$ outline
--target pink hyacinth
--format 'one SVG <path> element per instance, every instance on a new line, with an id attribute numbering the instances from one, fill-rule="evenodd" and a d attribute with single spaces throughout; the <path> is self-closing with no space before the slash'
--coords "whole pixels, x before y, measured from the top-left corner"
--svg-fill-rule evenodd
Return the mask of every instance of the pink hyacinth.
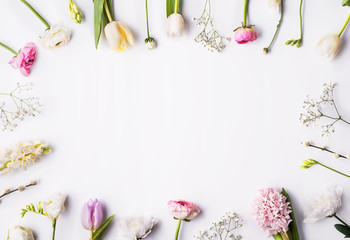
<path id="1" fill-rule="evenodd" d="M 255 41 L 257 38 L 257 34 L 255 30 L 250 26 L 246 27 L 240 27 L 235 30 L 234 31 L 234 37 L 235 41 L 239 44 L 245 44 L 249 42 Z"/>
<path id="2" fill-rule="evenodd" d="M 182 200 L 172 200 L 167 203 L 170 212 L 173 217 L 179 220 L 191 220 L 198 216 L 200 214 L 200 210 L 198 206 L 193 203 Z"/>
<path id="3" fill-rule="evenodd" d="M 267 188 L 265 189 L 260 189 L 254 203 L 254 211 L 255 217 L 257 221 L 260 226 L 268 235 L 268 237 L 275 235 L 282 232 L 287 232 L 289 223 L 292 221 L 290 216 L 291 210 L 290 203 L 286 202 L 287 198 L 277 191 L 271 188 Z"/>
<path id="4" fill-rule="evenodd" d="M 35 61 L 36 53 L 35 44 L 31 42 L 25 45 L 18 54 L 18 55 L 11 59 L 9 63 L 13 68 L 18 69 L 23 75 L 27 77 L 30 73 L 30 69 L 34 63 Z"/>

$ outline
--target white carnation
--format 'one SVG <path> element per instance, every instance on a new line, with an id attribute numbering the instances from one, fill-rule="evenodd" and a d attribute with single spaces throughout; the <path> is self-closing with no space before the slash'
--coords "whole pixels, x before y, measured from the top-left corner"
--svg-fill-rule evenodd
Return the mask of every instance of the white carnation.
<path id="1" fill-rule="evenodd" d="M 130 217 L 121 219 L 120 222 L 120 226 L 124 237 L 135 240 L 140 239 L 146 238 L 150 233 L 152 229 L 158 222 L 159 221 L 155 219 L 152 217 L 136 216 L 134 217 Z"/>

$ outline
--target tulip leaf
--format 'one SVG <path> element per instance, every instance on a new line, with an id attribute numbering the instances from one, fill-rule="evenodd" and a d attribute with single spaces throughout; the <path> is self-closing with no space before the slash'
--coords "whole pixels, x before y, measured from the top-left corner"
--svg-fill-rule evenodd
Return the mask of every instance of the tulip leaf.
<path id="1" fill-rule="evenodd" d="M 104 233 L 107 228 L 115 216 L 116 215 L 113 215 L 109 217 L 98 229 L 93 232 L 92 240 L 101 240 Z"/>
<path id="2" fill-rule="evenodd" d="M 289 226 L 289 232 L 291 236 L 291 239 L 295 240 L 299 240 L 300 239 L 299 236 L 297 224 L 293 208 L 291 199 L 289 195 L 283 187 L 282 190 L 281 194 L 285 196 L 290 204 L 291 210 L 292 212 L 290 214 L 292 221 Z"/>
<path id="3" fill-rule="evenodd" d="M 350 238 L 350 227 L 345 225 L 339 224 L 335 224 L 334 227 L 341 233 L 345 235 L 344 238 Z"/>
<path id="4" fill-rule="evenodd" d="M 350 0 L 343 0 L 342 2 L 342 6 L 350 6 Z"/>
<path id="5" fill-rule="evenodd" d="M 101 26 L 103 11 L 104 0 L 94 0 L 94 28 L 95 46 L 97 50 L 98 46 L 98 45 L 101 33 Z"/>
<path id="6" fill-rule="evenodd" d="M 172 14 L 176 12 L 178 13 L 182 12 L 181 11 L 182 0 L 166 0 L 166 7 L 167 17 L 168 17 Z M 178 5 L 176 10 L 175 7 L 175 6 L 178 1 Z"/>
<path id="7" fill-rule="evenodd" d="M 113 0 L 106 0 L 109 12 L 110 12 L 112 18 L 114 19 L 113 2 Z M 104 30 L 105 26 L 109 23 L 109 20 L 106 12 L 104 9 L 103 14 L 103 20 L 102 25 Z"/>

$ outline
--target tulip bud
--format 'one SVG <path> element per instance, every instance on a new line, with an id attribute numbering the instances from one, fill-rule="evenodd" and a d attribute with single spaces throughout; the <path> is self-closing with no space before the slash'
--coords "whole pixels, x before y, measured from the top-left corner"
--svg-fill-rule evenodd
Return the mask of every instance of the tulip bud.
<path id="1" fill-rule="evenodd" d="M 8 235 L 7 239 L 10 240 L 34 240 L 34 237 L 32 232 L 30 229 L 20 226 L 15 226 L 15 227 L 11 229 L 8 231 Z"/>
<path id="2" fill-rule="evenodd" d="M 341 47 L 341 40 L 339 36 L 335 34 L 329 34 L 322 38 L 318 43 L 316 47 L 318 54 L 319 55 L 328 59 L 328 60 L 332 60 L 338 53 Z"/>
<path id="3" fill-rule="evenodd" d="M 103 213 L 102 204 L 96 199 L 94 200 L 90 199 L 89 201 L 84 204 L 82 209 L 81 216 L 81 220 L 82 224 L 85 229 L 94 231 L 95 230 L 99 228 L 102 223 L 103 219 Z"/>
<path id="4" fill-rule="evenodd" d="M 240 27 L 234 30 L 234 37 L 235 41 L 239 44 L 245 44 L 249 42 L 254 41 L 257 39 L 257 34 L 255 30 L 250 26 L 246 27 Z"/>
<path id="5" fill-rule="evenodd" d="M 167 35 L 170 37 L 175 37 L 180 36 L 183 34 L 184 30 L 184 20 L 181 14 L 175 13 L 174 13 L 170 15 L 167 20 Z"/>
<path id="6" fill-rule="evenodd" d="M 154 49 L 156 47 L 156 43 L 154 39 L 155 38 L 148 37 L 150 38 L 147 38 L 145 39 L 146 47 L 150 50 Z"/>

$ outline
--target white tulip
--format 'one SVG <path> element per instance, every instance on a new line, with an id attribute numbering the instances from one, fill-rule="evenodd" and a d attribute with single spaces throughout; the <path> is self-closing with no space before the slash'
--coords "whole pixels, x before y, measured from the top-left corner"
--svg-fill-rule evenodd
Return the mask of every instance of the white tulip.
<path id="1" fill-rule="evenodd" d="M 34 236 L 31 230 L 27 228 L 20 226 L 16 226 L 11 229 L 10 228 L 8 232 L 8 236 L 7 240 L 34 240 Z"/>
<path id="2" fill-rule="evenodd" d="M 342 201 L 341 199 L 343 191 L 341 187 L 339 186 L 333 186 L 328 188 L 325 192 L 319 194 L 309 201 L 309 204 L 308 209 L 305 214 L 304 222 L 307 223 L 312 223 L 327 217 L 329 217 L 335 214 L 341 206 L 342 205 Z"/>
<path id="3" fill-rule="evenodd" d="M 127 41 L 130 45 L 134 45 L 134 39 L 132 34 L 128 27 L 122 23 L 118 21 L 119 22 L 115 21 L 108 23 L 105 27 L 104 32 L 105 30 L 105 35 L 109 44 L 113 51 L 124 51 L 127 47 Z"/>
<path id="4" fill-rule="evenodd" d="M 66 199 L 66 195 L 59 193 L 55 193 L 46 201 L 41 203 L 45 214 L 52 220 L 57 219 L 59 215 L 63 213 L 65 209 L 64 204 Z"/>
<path id="5" fill-rule="evenodd" d="M 152 217 L 136 216 L 134 217 L 130 217 L 121 219 L 120 224 L 121 229 L 124 237 L 135 240 L 140 239 L 146 238 L 150 233 L 152 229 L 158 222 L 159 221 L 155 219 Z"/>
<path id="6" fill-rule="evenodd" d="M 272 8 L 279 8 L 281 4 L 281 1 L 283 0 L 269 0 L 268 2 L 268 6 Z"/>
<path id="7" fill-rule="evenodd" d="M 318 43 L 316 47 L 316 49 L 319 55 L 331 60 L 337 55 L 341 47 L 341 40 L 339 36 L 335 34 L 329 34 L 322 38 Z"/>
<path id="8" fill-rule="evenodd" d="M 170 37 L 175 37 L 180 36 L 183 34 L 184 30 L 184 20 L 181 14 L 175 13 L 174 13 L 170 15 L 167 20 L 167 35 Z"/>
<path id="9" fill-rule="evenodd" d="M 61 24 L 59 24 L 50 27 L 42 38 L 41 40 L 44 46 L 48 48 L 54 48 L 59 47 L 65 45 L 70 41 L 70 37 L 71 33 L 69 29 L 65 26 Z"/>

